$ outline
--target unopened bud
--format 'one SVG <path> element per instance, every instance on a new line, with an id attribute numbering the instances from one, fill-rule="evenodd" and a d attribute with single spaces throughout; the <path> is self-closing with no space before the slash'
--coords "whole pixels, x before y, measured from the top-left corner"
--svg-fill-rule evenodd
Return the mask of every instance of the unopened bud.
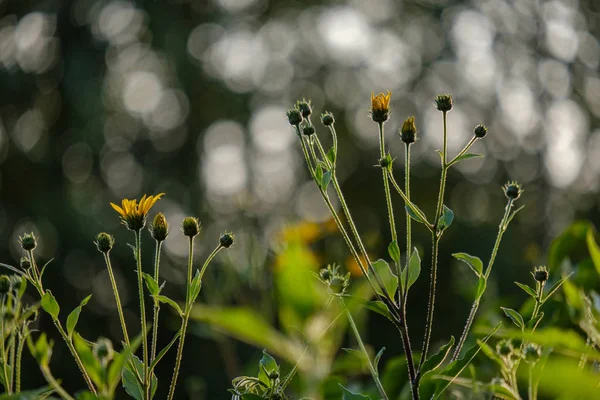
<path id="1" fill-rule="evenodd" d="M 115 242 L 115 240 L 113 236 L 107 233 L 103 232 L 99 234 L 98 234 L 94 243 L 96 244 L 98 250 L 103 253 L 107 253 L 110 252 Z"/>
<path id="2" fill-rule="evenodd" d="M 326 111 L 325 113 L 321 114 L 321 122 L 326 126 L 330 126 L 334 124 L 335 120 L 333 114 L 330 112 Z"/>
<path id="3" fill-rule="evenodd" d="M 231 247 L 233 245 L 235 236 L 234 234 L 230 232 L 226 232 L 221 236 L 219 240 L 222 247 L 227 248 Z"/>
<path id="4" fill-rule="evenodd" d="M 33 232 L 29 234 L 25 234 L 21 237 L 19 237 L 19 244 L 20 242 L 22 248 L 26 251 L 30 251 L 36 248 L 37 244 L 37 241 L 35 236 Z"/>
<path id="5" fill-rule="evenodd" d="M 443 94 L 436 96 L 434 100 L 436 107 L 439 111 L 446 112 L 450 111 L 453 107 L 452 96 L 448 94 Z"/>
<path id="6" fill-rule="evenodd" d="M 400 131 L 401 140 L 407 144 L 413 144 L 416 140 L 416 132 L 415 117 L 412 116 L 407 118 L 404 122 Z"/>
<path id="7" fill-rule="evenodd" d="M 487 134 L 488 131 L 486 126 L 479 124 L 481 125 L 477 125 L 474 129 L 474 136 L 481 139 L 482 138 L 484 138 Z"/>
<path id="8" fill-rule="evenodd" d="M 151 235 L 157 242 L 161 242 L 165 240 L 169 233 L 169 226 L 165 216 L 161 213 L 158 213 L 154 218 L 152 223 L 150 227 Z"/>
<path id="9" fill-rule="evenodd" d="M 200 223 L 198 219 L 194 217 L 185 217 L 182 223 L 182 231 L 184 235 L 190 237 L 194 237 L 199 234 L 200 230 Z"/>

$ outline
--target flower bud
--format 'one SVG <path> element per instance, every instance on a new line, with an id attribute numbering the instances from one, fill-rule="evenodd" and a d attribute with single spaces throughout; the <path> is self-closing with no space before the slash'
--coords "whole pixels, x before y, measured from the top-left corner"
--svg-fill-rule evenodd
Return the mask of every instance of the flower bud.
<path id="1" fill-rule="evenodd" d="M 22 257 L 20 260 L 20 265 L 21 269 L 26 270 L 30 267 L 31 263 L 28 257 Z"/>
<path id="2" fill-rule="evenodd" d="M 488 131 L 486 126 L 479 124 L 481 125 L 477 125 L 474 129 L 474 136 L 477 138 L 483 138 L 487 135 L 487 131 Z"/>
<path id="3" fill-rule="evenodd" d="M 349 276 L 344 276 L 337 274 L 330 279 L 329 283 L 329 287 L 332 293 L 338 295 L 343 295 L 346 291 L 349 286 Z"/>
<path id="4" fill-rule="evenodd" d="M 8 293 L 10 289 L 11 285 L 10 284 L 10 278 L 6 275 L 1 275 L 0 278 L 0 296 L 2 296 Z"/>
<path id="5" fill-rule="evenodd" d="M 503 186 L 503 189 L 505 194 L 508 199 L 514 200 L 518 199 L 523 192 L 522 186 L 516 182 L 514 181 L 509 181 L 508 183 Z"/>
<path id="6" fill-rule="evenodd" d="M 328 111 L 327 111 L 322 114 L 321 115 L 321 121 L 325 126 L 329 126 L 333 125 L 335 121 L 334 117 L 332 113 Z"/>
<path id="7" fill-rule="evenodd" d="M 296 105 L 296 107 L 300 112 L 303 118 L 308 118 L 312 113 L 312 108 L 310 100 L 308 101 L 304 99 L 302 101 L 298 101 Z"/>
<path id="8" fill-rule="evenodd" d="M 165 216 L 161 213 L 158 213 L 154 218 L 152 223 L 150 227 L 150 231 L 152 236 L 157 242 L 161 242 L 165 240 L 169 233 L 169 226 Z"/>
<path id="9" fill-rule="evenodd" d="M 11 277 L 10 275 L 10 285 L 12 290 L 18 291 L 22 285 L 23 279 L 21 276 L 16 275 L 12 275 Z"/>
<path id="10" fill-rule="evenodd" d="M 271 371 L 268 376 L 270 380 L 274 380 L 273 381 L 278 379 L 280 375 L 279 374 L 277 371 Z"/>
<path id="11" fill-rule="evenodd" d="M 98 361 L 105 367 L 112 359 L 114 354 L 112 344 L 110 340 L 106 338 L 99 338 L 97 342 L 93 347 L 93 352 Z"/>
<path id="12" fill-rule="evenodd" d="M 103 253 L 107 253 L 110 252 L 115 242 L 115 240 L 113 236 L 107 233 L 103 232 L 97 235 L 96 240 L 94 243 L 96 244 L 98 250 Z"/>
<path id="13" fill-rule="evenodd" d="M 509 355 L 513 352 L 514 348 L 513 349 L 512 341 L 509 339 L 503 339 L 496 344 L 496 352 L 500 355 L 505 357 Z"/>
<path id="14" fill-rule="evenodd" d="M 302 122 L 303 118 L 301 112 L 295 107 L 286 112 L 286 115 L 288 119 L 288 122 L 293 126 L 297 126 Z"/>
<path id="15" fill-rule="evenodd" d="M 453 105 L 452 100 L 452 96 L 448 94 L 443 94 L 436 96 L 434 100 L 436 107 L 438 110 L 443 112 L 447 112 L 451 110 Z"/>
<path id="16" fill-rule="evenodd" d="M 307 136 L 313 135 L 315 133 L 315 129 L 314 128 L 311 124 L 306 124 L 308 125 L 304 125 L 302 129 L 302 133 Z"/>
<path id="17" fill-rule="evenodd" d="M 201 228 L 200 225 L 201 225 L 198 219 L 194 217 L 185 217 L 182 223 L 182 231 L 184 235 L 189 237 L 192 238 L 199 234 Z"/>
<path id="18" fill-rule="evenodd" d="M 333 275 L 332 271 L 328 268 L 324 268 L 320 270 L 319 275 L 320 279 L 325 283 L 329 283 L 329 282 Z"/>
<path id="19" fill-rule="evenodd" d="M 416 117 L 412 116 L 407 118 L 404 122 L 400 131 L 401 140 L 407 144 L 413 144 L 416 140 L 416 131 L 415 118 Z"/>
<path id="20" fill-rule="evenodd" d="M 380 167 L 384 169 L 391 169 L 394 159 L 390 156 L 392 155 L 388 153 L 387 155 L 383 157 L 378 160 L 379 164 Z"/>
<path id="21" fill-rule="evenodd" d="M 525 347 L 523 351 L 523 357 L 527 363 L 534 363 L 538 361 L 541 356 L 541 349 L 537 344 L 533 343 L 528 343 Z"/>
<path id="22" fill-rule="evenodd" d="M 219 240 L 222 247 L 227 248 L 231 247 L 233 245 L 235 236 L 234 234 L 230 232 L 226 232 L 221 236 Z"/>
<path id="23" fill-rule="evenodd" d="M 535 267 L 534 271 L 533 276 L 534 274 L 534 279 L 539 282 L 542 283 L 546 282 L 548 279 L 548 271 L 546 267 L 545 266 Z"/>
<path id="24" fill-rule="evenodd" d="M 26 251 L 30 251 L 36 248 L 37 244 L 37 241 L 35 236 L 33 232 L 29 234 L 24 234 L 23 237 L 19 237 L 19 244 L 20 242 L 22 248 Z"/>

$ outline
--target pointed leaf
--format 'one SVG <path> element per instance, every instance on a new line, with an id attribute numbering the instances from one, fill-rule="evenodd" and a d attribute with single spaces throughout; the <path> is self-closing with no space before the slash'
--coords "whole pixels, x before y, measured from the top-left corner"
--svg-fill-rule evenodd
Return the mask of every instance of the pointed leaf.
<path id="1" fill-rule="evenodd" d="M 390 298 L 394 298 L 395 294 L 398 284 L 398 279 L 393 273 L 388 263 L 384 259 L 380 259 L 372 263 L 374 269 L 381 278 L 384 284 L 385 288 L 388 293 Z"/>
<path id="2" fill-rule="evenodd" d="M 512 212 L 510 216 L 507 220 L 506 224 L 504 226 L 505 230 L 506 229 L 512 220 L 518 212 L 522 210 L 525 206 L 523 205 Z"/>
<path id="3" fill-rule="evenodd" d="M 263 356 L 259 362 L 259 369 L 258 378 L 268 387 L 272 386 L 269 376 L 271 373 L 275 372 L 279 373 L 279 366 L 273 357 L 268 354 L 265 349 L 263 352 Z"/>
<path id="4" fill-rule="evenodd" d="M 161 360 L 171 347 L 172 347 L 179 337 L 182 331 L 178 331 L 169 344 L 162 349 L 155 358 L 152 362 L 150 366 L 150 370 L 152 371 L 158 363 Z"/>
<path id="5" fill-rule="evenodd" d="M 421 216 L 421 215 L 425 215 L 421 212 L 420 214 L 415 211 L 420 211 L 416 205 L 412 204 L 410 206 L 408 205 L 404 206 L 407 213 L 411 218 L 420 223 L 427 224 L 427 222 Z"/>
<path id="6" fill-rule="evenodd" d="M 83 307 L 86 305 L 92 296 L 91 294 L 85 298 L 81 301 L 80 305 L 73 310 L 68 316 L 66 324 L 68 336 L 71 337 L 74 330 L 78 322 L 79 317 Z"/>
<path id="7" fill-rule="evenodd" d="M 41 270 L 40 275 L 40 281 L 42 278 L 46 268 L 54 259 L 53 257 L 52 259 L 51 259 L 44 264 Z"/>
<path id="8" fill-rule="evenodd" d="M 537 296 L 534 289 L 525 284 L 519 283 L 520 282 L 516 282 L 514 283 L 518 286 L 528 294 L 535 299 Z"/>
<path id="9" fill-rule="evenodd" d="M 476 297 L 474 297 L 478 300 L 482 297 L 486 289 L 487 281 L 485 277 L 483 275 L 479 277 L 479 278 L 476 290 Z"/>
<path id="10" fill-rule="evenodd" d="M 331 170 L 329 170 L 324 173 L 322 178 L 320 182 L 321 187 L 323 191 L 327 191 L 328 186 L 331 180 L 332 174 Z"/>
<path id="11" fill-rule="evenodd" d="M 173 300 L 163 295 L 159 295 L 155 296 L 152 296 L 162 303 L 164 303 L 168 304 L 172 307 L 173 307 L 176 312 L 181 316 L 183 316 L 183 312 L 178 304 Z"/>
<path id="12" fill-rule="evenodd" d="M 44 310 L 54 318 L 52 319 L 57 319 L 60 311 L 59 305 L 50 290 L 47 290 L 43 296 L 41 301 L 41 305 Z"/>
<path id="13" fill-rule="evenodd" d="M 463 262 L 468 265 L 471 270 L 479 277 L 483 272 L 483 263 L 478 257 L 472 256 L 466 253 L 455 253 L 451 255 L 458 260 Z"/>
<path id="14" fill-rule="evenodd" d="M 321 166 L 322 165 L 317 165 L 316 169 L 315 170 L 315 180 L 320 186 L 323 178 L 323 170 Z"/>
<path id="15" fill-rule="evenodd" d="M 556 292 L 561 286 L 574 272 L 571 273 L 555 283 L 548 291 L 548 292 L 544 298 L 543 296 L 542 304 L 546 302 L 550 296 Z"/>
<path id="16" fill-rule="evenodd" d="M 527 324 L 527 328 L 533 330 L 534 330 L 538 327 L 537 326 L 544 316 L 544 312 L 540 312 L 537 316 L 531 319 Z"/>
<path id="17" fill-rule="evenodd" d="M 381 358 L 383 354 L 386 349 L 385 347 L 382 347 L 376 355 L 374 359 L 374 365 L 375 371 L 378 371 L 378 366 Z"/>
<path id="18" fill-rule="evenodd" d="M 334 165 L 336 161 L 336 153 L 334 147 L 330 148 L 326 155 L 331 164 Z"/>
<path id="19" fill-rule="evenodd" d="M 470 153 L 466 153 L 457 158 L 452 161 L 450 165 L 453 165 L 461 161 L 470 159 L 472 158 L 483 157 L 483 155 L 482 154 Z"/>
<path id="20" fill-rule="evenodd" d="M 93 352 L 91 348 L 81 336 L 76 332 L 74 332 L 73 337 L 75 348 L 87 373 L 97 387 L 103 386 L 104 382 L 103 376 L 104 374 L 103 369 Z"/>
<path id="21" fill-rule="evenodd" d="M 518 312 L 514 310 L 509 308 L 501 307 L 501 308 L 504 312 L 512 321 L 517 327 L 523 330 L 525 325 L 522 317 Z"/>
<path id="22" fill-rule="evenodd" d="M 444 205 L 443 208 L 442 214 L 440 217 L 438 224 L 438 229 L 439 231 L 443 231 L 449 227 L 452 223 L 454 218 L 454 213 L 451 209 Z"/>
<path id="23" fill-rule="evenodd" d="M 146 286 L 148 290 L 152 297 L 153 296 L 158 295 L 160 291 L 159 288 L 158 284 L 154 279 L 152 276 L 147 273 L 142 273 Z"/>
<path id="24" fill-rule="evenodd" d="M 432 371 L 440 367 L 447 356 L 450 352 L 455 342 L 454 336 L 451 336 L 450 341 L 446 344 L 440 347 L 439 351 L 435 354 L 429 357 L 423 364 L 420 370 L 422 375 L 429 371 Z"/>
<path id="25" fill-rule="evenodd" d="M 419 276 L 421 271 L 421 260 L 416 247 L 415 247 L 411 255 L 408 266 L 408 276 L 407 291 L 415 283 Z"/>
<path id="26" fill-rule="evenodd" d="M 377 300 L 378 301 L 367 301 L 364 305 L 366 308 L 379 314 L 387 318 L 391 321 L 394 321 L 387 305 L 382 302 Z"/>
<path id="27" fill-rule="evenodd" d="M 126 364 L 125 368 L 123 370 L 122 379 L 122 383 L 125 390 L 130 396 L 136 400 L 143 400 L 145 396 L 144 395 L 144 389 L 142 385 L 138 380 L 135 372 L 130 364 Z M 137 356 L 133 355 L 132 354 L 131 358 L 137 371 L 139 375 L 143 376 L 143 365 Z"/>
<path id="28" fill-rule="evenodd" d="M 343 392 L 343 396 L 342 400 L 372 400 L 369 396 L 357 393 L 352 392 L 340 384 L 341 389 L 342 388 Z"/>
<path id="29" fill-rule="evenodd" d="M 394 240 L 389 244 L 388 248 L 388 252 L 392 260 L 396 262 L 397 264 L 400 260 L 400 249 L 396 240 Z"/>

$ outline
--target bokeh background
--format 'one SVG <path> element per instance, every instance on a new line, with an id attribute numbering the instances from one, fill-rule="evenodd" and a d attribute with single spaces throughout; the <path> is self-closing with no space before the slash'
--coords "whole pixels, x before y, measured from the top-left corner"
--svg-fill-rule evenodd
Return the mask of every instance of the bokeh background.
<path id="1" fill-rule="evenodd" d="M 94 294 L 79 323 L 84 337 L 106 336 L 120 341 L 119 326 L 104 262 L 92 242 L 97 232 L 110 231 L 117 239 L 113 260 L 130 324 L 137 324 L 134 264 L 127 244 L 134 241 L 108 203 L 164 191 L 166 195 L 152 211 L 163 211 L 174 228 L 166 243 L 161 272 L 171 297 L 182 298 L 187 245 L 177 226 L 185 215 L 199 216 L 204 226 L 196 255 L 199 263 L 212 250 L 223 230 L 236 232 L 236 246 L 215 261 L 202 288 L 201 302 L 212 306 L 243 305 L 258 311 L 278 327 L 278 310 L 287 288 L 273 288 L 277 272 L 295 263 L 294 257 L 281 257 L 293 240 L 307 244 L 302 264 L 314 271 L 332 261 L 353 270 L 341 238 L 331 229 L 328 213 L 306 170 L 296 137 L 284 114 L 298 98 L 311 99 L 317 114 L 328 109 L 335 114 L 340 143 L 338 172 L 351 207 L 372 254 L 383 256 L 390 239 L 380 174 L 373 166 L 378 159 L 378 131 L 368 115 L 371 91 L 392 90 L 392 117 L 386 125 L 388 146 L 398 159 L 394 167 L 399 181 L 403 174 L 403 146 L 396 133 L 405 117 L 415 114 L 420 139 L 413 149 L 413 198 L 426 213 L 434 212 L 438 184 L 442 118 L 431 102 L 437 93 L 453 93 L 455 107 L 449 115 L 449 150 L 456 153 L 468 141 L 476 124 L 486 123 L 490 134 L 473 149 L 487 157 L 463 162 L 450 173 L 447 203 L 456 213 L 455 225 L 444 235 L 434 340 L 459 334 L 473 293 L 464 267 L 451 260 L 450 252 L 464 251 L 488 259 L 505 202 L 500 186 L 511 178 L 523 183 L 526 191 L 519 203 L 527 206 L 506 234 L 482 312 L 521 301 L 513 280 L 526 281 L 533 265 L 544 264 L 549 242 L 578 217 L 598 221 L 600 180 L 600 3 L 594 0 L 515 1 L 391 0 L 307 1 L 263 0 L 153 0 L 139 1 L 73 0 L 1 0 L 0 7 L 0 261 L 15 265 L 22 254 L 16 237 L 31 230 L 41 238 L 37 253 L 42 261 L 55 258 L 44 277 L 65 311 L 73 308 L 88 293 Z M 219 333 L 203 322 L 194 326 L 183 367 L 180 398 L 224 399 L 232 377 L 253 370 L 261 349 Z M 413 290 L 411 314 L 415 343 L 419 343 L 426 305 L 429 245 L 427 232 L 415 228 L 415 240 L 424 260 L 424 275 Z M 58 342 L 52 362 L 69 391 L 83 387 L 65 348 Z M 364 321 L 368 342 L 381 343 L 397 338 L 391 326 L 376 318 Z M 165 314 L 160 334 L 166 344 L 178 321 Z M 148 234 L 144 256 L 149 271 L 153 248 Z M 32 386 L 42 382 L 28 356 Z M 39 325 L 53 334 L 49 318 L 42 316 Z M 331 141 L 319 123 L 316 127 L 324 143 Z M 387 348 L 392 355 L 402 351 L 397 341 Z M 168 374 L 172 360 L 167 357 L 160 373 Z M 396 209 L 404 207 L 396 197 Z"/>

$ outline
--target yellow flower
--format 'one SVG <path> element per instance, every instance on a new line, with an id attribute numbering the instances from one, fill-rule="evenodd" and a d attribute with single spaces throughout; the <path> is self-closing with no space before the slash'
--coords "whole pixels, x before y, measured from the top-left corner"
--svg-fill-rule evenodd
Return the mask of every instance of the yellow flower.
<path id="1" fill-rule="evenodd" d="M 123 198 L 121 207 L 111 202 L 110 203 L 114 210 L 118 212 L 121 218 L 122 223 L 129 229 L 133 231 L 139 231 L 145 226 L 148 213 L 153 206 L 165 193 L 161 193 L 153 196 L 144 195 L 140 200 L 139 205 L 136 199 L 131 200 Z"/>
<path id="2" fill-rule="evenodd" d="M 371 97 L 371 116 L 374 122 L 381 123 L 385 122 L 389 117 L 389 106 L 391 98 L 391 93 L 388 89 L 387 94 L 381 93 L 375 96 L 373 91 Z"/>

